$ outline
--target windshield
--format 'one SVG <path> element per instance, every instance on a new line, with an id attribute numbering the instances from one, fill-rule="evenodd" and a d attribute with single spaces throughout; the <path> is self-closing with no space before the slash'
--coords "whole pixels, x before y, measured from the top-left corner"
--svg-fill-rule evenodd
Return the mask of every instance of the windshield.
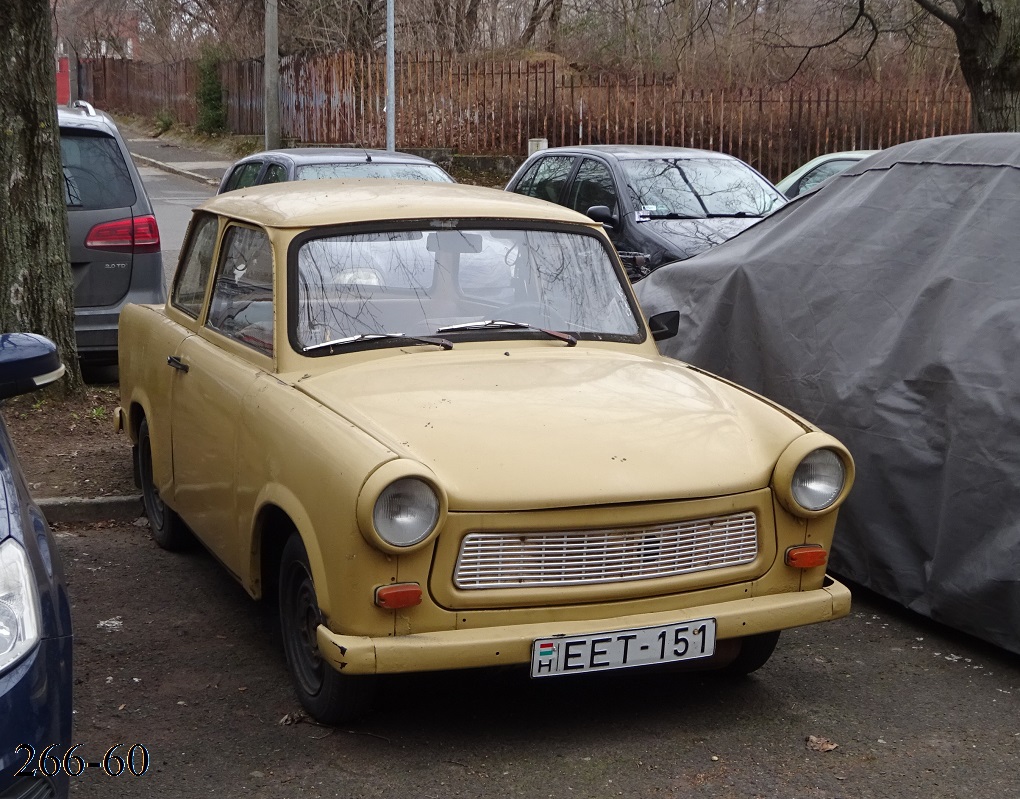
<path id="1" fill-rule="evenodd" d="M 666 158 L 662 159 L 628 160 L 621 162 L 632 201 L 638 211 L 649 216 L 676 216 L 688 218 L 702 218 L 708 216 L 764 216 L 785 202 L 780 194 L 743 162 L 722 158 L 698 158 L 682 159 Z"/>
<path id="2" fill-rule="evenodd" d="M 357 339 L 357 346 L 384 346 L 402 343 L 393 335 L 426 336 L 440 332 L 446 339 L 512 338 L 542 334 L 530 328 L 572 332 L 580 338 L 634 339 L 643 331 L 605 245 L 597 236 L 563 231 L 510 229 L 432 230 L 415 229 L 313 238 L 300 242 L 296 260 L 297 291 L 293 295 L 291 340 L 299 351 L 359 336 L 390 333 L 389 338 Z M 515 326 L 492 321 L 521 323 Z"/>
<path id="3" fill-rule="evenodd" d="M 452 182 L 452 178 L 437 166 L 429 164 L 401 164 L 362 161 L 350 163 L 326 163 L 297 166 L 295 173 L 297 180 L 341 178 L 378 178 L 404 180 L 413 180 L 429 182 Z"/>

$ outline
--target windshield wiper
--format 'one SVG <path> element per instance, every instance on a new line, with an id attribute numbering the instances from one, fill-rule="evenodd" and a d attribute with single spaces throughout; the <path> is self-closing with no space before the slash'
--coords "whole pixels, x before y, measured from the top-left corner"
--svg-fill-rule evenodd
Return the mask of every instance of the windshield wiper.
<path id="1" fill-rule="evenodd" d="M 641 212 L 638 218 L 651 219 L 667 219 L 688 220 L 705 219 L 706 215 L 681 214 L 676 212 L 661 213 Z"/>
<path id="2" fill-rule="evenodd" d="M 539 332 L 558 340 L 564 341 L 569 346 L 576 346 L 577 338 L 569 333 L 542 328 L 526 323 L 507 320 L 487 320 L 463 323 L 437 328 L 436 333 L 443 333 L 461 331 L 492 329 L 520 329 Z"/>
<path id="3" fill-rule="evenodd" d="M 444 350 L 449 350 L 453 348 L 453 343 L 446 339 L 427 336 L 411 336 L 400 333 L 388 333 L 384 332 L 354 335 L 303 347 L 302 354 L 324 349 L 331 349 L 337 346 L 360 342 L 379 340 L 398 340 L 429 345 L 439 346 Z"/>
<path id="4" fill-rule="evenodd" d="M 706 216 L 709 218 L 762 218 L 764 215 L 760 213 L 755 213 L 744 211 L 738 211 L 740 212 L 728 213 L 710 213 Z"/>

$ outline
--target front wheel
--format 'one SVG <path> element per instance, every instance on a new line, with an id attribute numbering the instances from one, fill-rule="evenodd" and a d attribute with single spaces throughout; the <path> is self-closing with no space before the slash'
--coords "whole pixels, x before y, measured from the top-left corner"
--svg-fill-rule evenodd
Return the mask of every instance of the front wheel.
<path id="1" fill-rule="evenodd" d="M 148 520 L 152 537 L 161 548 L 172 551 L 183 549 L 189 542 L 190 533 L 178 515 L 162 501 L 154 482 L 152 462 L 151 441 L 147 419 L 143 419 L 139 429 L 137 446 L 135 450 L 137 470 L 141 486 L 144 509 Z"/>
<path id="2" fill-rule="evenodd" d="M 342 675 L 321 657 L 317 644 L 317 629 L 322 620 L 306 551 L 300 536 L 295 533 L 290 536 L 282 552 L 279 586 L 280 627 L 287 663 L 301 704 L 313 718 L 323 723 L 334 724 L 350 720 L 364 712 L 371 703 L 374 685 L 372 676 Z"/>

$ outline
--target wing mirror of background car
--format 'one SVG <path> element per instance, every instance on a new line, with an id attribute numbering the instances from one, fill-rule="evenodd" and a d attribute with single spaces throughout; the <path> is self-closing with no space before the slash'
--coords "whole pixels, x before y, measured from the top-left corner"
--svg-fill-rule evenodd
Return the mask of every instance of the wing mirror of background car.
<path id="1" fill-rule="evenodd" d="M 27 333 L 7 333 L 0 336 L 0 399 L 7 398 L 33 391 L 57 380 L 64 374 L 65 368 L 61 362 L 55 344 L 47 338 L 40 335 Z"/>
<path id="2" fill-rule="evenodd" d="M 618 224 L 618 220 L 609 207 L 602 205 L 589 207 L 585 214 L 594 221 L 598 222 L 608 227 L 614 227 Z"/>
<path id="3" fill-rule="evenodd" d="M 652 334 L 653 340 L 658 341 L 668 339 L 678 335 L 680 312 L 676 310 L 659 313 L 653 316 L 649 320 L 649 327 Z"/>

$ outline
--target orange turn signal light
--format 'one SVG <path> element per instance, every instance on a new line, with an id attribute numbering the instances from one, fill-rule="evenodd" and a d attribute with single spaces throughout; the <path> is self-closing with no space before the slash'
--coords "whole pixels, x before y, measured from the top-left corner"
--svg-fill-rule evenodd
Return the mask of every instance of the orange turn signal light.
<path id="1" fill-rule="evenodd" d="M 375 604 L 381 608 L 393 610 L 414 606 L 420 604 L 422 600 L 422 591 L 419 583 L 401 583 L 378 587 L 375 592 Z"/>
<path id="2" fill-rule="evenodd" d="M 795 568 L 808 569 L 826 565 L 827 561 L 827 551 L 819 545 L 803 545 L 787 548 L 785 556 L 785 561 L 787 565 Z"/>

